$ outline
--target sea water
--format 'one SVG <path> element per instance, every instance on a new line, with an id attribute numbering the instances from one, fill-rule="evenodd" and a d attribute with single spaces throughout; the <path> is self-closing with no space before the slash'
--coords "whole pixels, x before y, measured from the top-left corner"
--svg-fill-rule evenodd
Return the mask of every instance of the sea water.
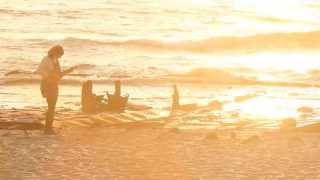
<path id="1" fill-rule="evenodd" d="M 298 118 L 300 123 L 314 122 L 318 117 L 319 105 L 319 91 L 317 87 L 320 76 L 320 55 L 319 51 L 320 45 L 319 1 L 313 0 L 304 1 L 294 0 L 275 1 L 229 0 L 165 0 L 161 1 L 141 0 L 132 1 L 126 0 L 103 0 L 83 1 L 69 0 L 44 1 L 34 0 L 26 1 L 14 0 L 10 1 L 0 0 L 0 106 L 6 108 L 32 106 L 45 106 L 45 101 L 41 98 L 37 84 L 39 77 L 32 73 L 52 45 L 61 44 L 65 49 L 65 54 L 60 61 L 63 67 L 82 64 L 80 68 L 62 82 L 61 94 L 58 106 L 79 109 L 81 88 L 80 83 L 89 79 L 96 81 L 96 91 L 101 94 L 113 90 L 112 80 L 119 79 L 124 81 L 123 93 L 129 93 L 133 101 L 153 107 L 161 115 L 166 114 L 171 103 L 172 85 L 178 82 L 182 103 L 196 103 L 203 106 L 214 100 L 224 102 L 224 108 L 219 111 L 193 114 L 198 123 L 207 121 L 210 114 L 226 121 L 253 120 L 277 121 L 290 117 Z M 297 112 L 298 107 L 308 106 L 314 109 L 313 113 L 306 115 Z M 253 96 L 241 102 L 235 101 L 238 96 Z M 203 74 L 191 72 L 199 69 L 208 73 Z M 249 81 L 253 83 L 242 83 Z"/>

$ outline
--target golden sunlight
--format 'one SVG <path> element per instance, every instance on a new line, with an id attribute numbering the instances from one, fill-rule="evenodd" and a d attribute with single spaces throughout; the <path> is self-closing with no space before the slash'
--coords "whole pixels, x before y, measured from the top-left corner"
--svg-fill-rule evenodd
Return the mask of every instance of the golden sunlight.
<path id="1" fill-rule="evenodd" d="M 320 0 L 89 0 L 0 0 L 0 180 L 44 180 L 48 179 L 103 180 L 132 179 L 142 180 L 157 179 L 162 180 L 217 179 L 226 180 L 259 179 L 320 180 L 320 4 Z"/>
<path id="2" fill-rule="evenodd" d="M 298 113 L 296 110 L 297 107 L 293 108 L 288 108 L 291 106 L 296 106 L 293 104 L 289 104 L 293 102 L 287 100 L 283 100 L 271 99 L 263 97 L 259 97 L 254 99 L 253 99 L 243 103 L 240 106 L 241 111 L 248 117 L 253 119 L 262 120 L 273 120 L 275 121 L 280 120 L 291 117 L 297 117 Z"/>

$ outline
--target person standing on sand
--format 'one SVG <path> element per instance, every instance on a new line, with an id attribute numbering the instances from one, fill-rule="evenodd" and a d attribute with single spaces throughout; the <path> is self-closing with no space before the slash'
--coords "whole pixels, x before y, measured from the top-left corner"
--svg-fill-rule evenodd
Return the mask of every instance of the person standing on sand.
<path id="1" fill-rule="evenodd" d="M 64 71 L 62 71 L 60 66 L 59 59 L 63 56 L 64 52 L 63 46 L 57 45 L 49 49 L 47 56 L 44 57 L 38 67 L 36 71 L 36 73 L 41 75 L 42 78 L 40 87 L 42 95 L 46 99 L 48 107 L 48 109 L 46 115 L 45 129 L 44 132 L 46 134 L 54 134 L 53 127 L 52 128 L 54 118 L 56 105 L 58 97 L 59 82 L 63 76 L 72 72 L 76 67 L 73 67 L 68 69 Z"/>

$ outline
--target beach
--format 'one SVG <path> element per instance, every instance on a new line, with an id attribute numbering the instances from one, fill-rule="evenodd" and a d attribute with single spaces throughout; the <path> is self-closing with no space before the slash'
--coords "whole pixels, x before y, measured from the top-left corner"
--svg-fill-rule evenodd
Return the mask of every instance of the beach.
<path id="1" fill-rule="evenodd" d="M 25 132 L 21 130 L 0 130 L 0 158 L 1 162 L 0 169 L 0 179 L 30 179 L 318 179 L 320 172 L 319 149 L 320 151 L 319 133 L 305 133 L 299 132 L 283 133 L 279 131 L 262 128 L 229 126 L 218 130 L 202 129 L 187 129 L 171 128 L 166 125 L 176 119 L 174 117 L 170 118 L 145 119 L 144 113 L 137 114 L 128 112 L 121 115 L 117 114 L 103 113 L 99 115 L 83 116 L 76 112 L 61 112 L 55 123 L 56 135 L 44 135 L 42 131 L 36 130 Z M 29 116 L 41 116 L 41 113 L 30 113 L 30 109 L 26 111 Z M 6 110 L 9 117 L 15 110 Z M 17 116 L 24 111 L 20 110 L 13 116 Z"/>
<path id="2" fill-rule="evenodd" d="M 170 87 L 153 86 L 125 85 L 123 90 L 131 94 L 128 107 L 123 113 L 103 112 L 89 114 L 81 112 L 80 87 L 76 85 L 69 87 L 62 84 L 61 88 L 63 92 L 57 107 L 56 118 L 54 125 L 55 135 L 45 135 L 40 126 L 34 126 L 31 130 L 18 125 L 1 126 L 1 122 L 22 122 L 44 124 L 46 108 L 43 101 L 34 90 L 38 88 L 37 84 L 30 86 L 17 84 L 12 86 L 6 86 L 2 92 L 9 92 L 1 96 L 11 96 L 7 100 L 12 103 L 4 104 L 0 111 L 0 162 L 0 179 L 109 179 L 251 179 L 318 179 L 320 163 L 318 155 L 320 149 L 319 136 L 319 128 L 314 131 L 301 131 L 283 132 L 278 129 L 285 118 L 291 118 L 296 122 L 298 128 L 308 125 L 317 123 L 318 111 L 316 93 L 315 88 L 292 87 L 283 93 L 284 87 L 234 86 L 198 86 L 185 84 L 179 86 L 182 91 L 181 95 L 182 103 L 198 103 L 198 107 L 192 110 L 178 111 L 176 115 L 170 116 Z M 35 93 L 32 99 L 22 95 L 20 100 L 13 92 L 22 86 L 26 93 Z M 95 92 L 102 94 L 104 89 L 112 89 L 108 86 L 96 84 Z M 192 92 L 201 92 L 197 98 L 189 97 Z M 213 98 L 208 103 L 206 94 Z M 302 90 L 309 93 L 301 94 Z M 160 89 L 162 93 L 156 91 Z M 291 105 L 286 104 L 291 101 Z"/>
<path id="3" fill-rule="evenodd" d="M 320 179 L 320 88 L 320 22 L 320 4 L 318 0 L 271 0 L 265 1 L 243 0 L 164 0 L 160 1 L 146 0 L 107 0 L 75 1 L 0 0 L 0 180 L 34 180 L 77 179 L 81 180 L 130 179 L 138 180 L 151 179 L 200 179 L 255 180 L 270 179 L 309 180 Z M 50 125 L 54 114 L 53 132 Z"/>

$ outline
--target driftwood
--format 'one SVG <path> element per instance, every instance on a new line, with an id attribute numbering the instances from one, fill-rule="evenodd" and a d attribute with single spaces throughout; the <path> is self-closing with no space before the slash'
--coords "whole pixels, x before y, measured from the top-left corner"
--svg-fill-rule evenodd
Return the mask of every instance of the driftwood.
<path id="1" fill-rule="evenodd" d="M 82 88 L 82 94 L 81 99 L 82 111 L 88 113 L 93 113 L 95 112 L 101 107 L 102 103 L 102 96 L 98 96 L 93 93 L 92 90 L 93 84 L 92 86 L 92 81 L 87 81 L 83 83 Z"/>
<path id="2" fill-rule="evenodd" d="M 180 98 L 178 89 L 176 85 L 174 85 L 173 88 L 172 102 L 171 115 L 173 115 L 177 112 L 175 111 L 192 111 L 197 109 L 198 107 L 198 105 L 196 104 L 180 104 Z"/>
<path id="3" fill-rule="evenodd" d="M 176 85 L 174 85 L 173 88 L 174 91 L 172 97 L 172 111 L 173 111 L 179 108 L 180 106 L 180 101 L 179 92 Z"/>
<path id="4" fill-rule="evenodd" d="M 21 122 L 11 121 L 8 121 L 4 122 L 0 122 L 0 129 L 15 130 L 38 130 L 43 129 L 44 125 L 39 122 Z"/>
<path id="5" fill-rule="evenodd" d="M 95 95 L 92 91 L 92 81 L 86 81 L 82 86 L 82 95 L 81 99 L 82 111 L 87 113 L 91 113 L 109 111 L 118 112 L 122 112 L 125 110 L 128 100 L 129 96 L 121 96 L 121 82 L 116 80 L 115 85 L 115 89 L 114 94 L 109 94 L 107 91 L 107 99 L 104 99 L 104 96 L 99 96 Z"/>
<path id="6" fill-rule="evenodd" d="M 128 101 L 129 96 L 121 96 L 121 83 L 119 80 L 115 82 L 115 90 L 113 95 L 107 93 L 108 101 L 108 106 L 109 110 L 117 112 L 121 112 L 125 110 L 126 106 L 126 105 Z"/>
<path id="7" fill-rule="evenodd" d="M 85 112 L 91 112 L 95 110 L 95 102 L 92 101 L 93 96 L 92 91 L 92 81 L 87 81 L 83 83 L 82 88 L 82 94 L 81 99 L 82 111 Z"/>
<path id="8" fill-rule="evenodd" d="M 32 109 L 27 108 L 23 110 L 16 109 L 12 108 L 13 109 L 3 109 L 0 113 L 0 129 L 11 130 L 36 130 L 41 129 L 43 128 L 43 124 L 41 124 L 40 119 L 40 115 L 41 117 L 42 113 L 40 109 Z"/>

